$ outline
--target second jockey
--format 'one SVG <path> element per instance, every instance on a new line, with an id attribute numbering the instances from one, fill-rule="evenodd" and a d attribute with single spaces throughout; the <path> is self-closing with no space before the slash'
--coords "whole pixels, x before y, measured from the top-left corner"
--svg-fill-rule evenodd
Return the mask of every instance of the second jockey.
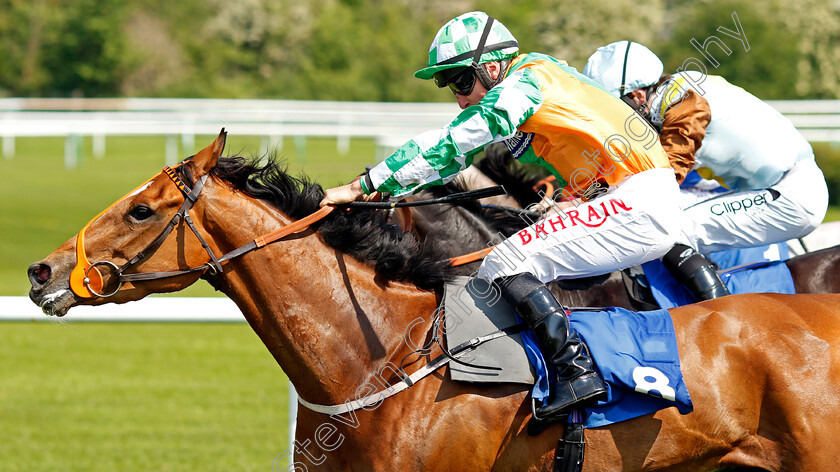
<path id="1" fill-rule="evenodd" d="M 708 180 L 682 191 L 683 220 L 683 239 L 663 259 L 663 264 L 701 300 L 729 294 L 708 261 L 700 254 L 727 249 L 754 247 L 801 237 L 813 231 L 822 221 L 827 210 L 828 192 L 823 174 L 816 164 L 811 146 L 783 115 L 753 95 L 717 76 L 708 76 L 696 71 L 685 71 L 672 75 L 663 75 L 664 68 L 660 59 L 645 46 L 635 42 L 619 41 L 599 48 L 587 61 L 584 74 L 605 86 L 611 94 L 624 100 L 659 131 L 659 138 L 680 183 L 693 168 L 712 183 Z M 724 193 L 714 189 L 718 182 L 726 187 Z"/>

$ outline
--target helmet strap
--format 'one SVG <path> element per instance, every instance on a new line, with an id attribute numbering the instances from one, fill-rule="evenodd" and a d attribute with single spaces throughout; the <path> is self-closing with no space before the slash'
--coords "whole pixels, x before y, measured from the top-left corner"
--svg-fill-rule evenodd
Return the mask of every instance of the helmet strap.
<path id="1" fill-rule="evenodd" d="M 480 38 L 480 40 L 475 52 L 471 66 L 476 69 L 479 64 L 480 58 L 484 51 L 484 47 L 487 39 L 492 28 L 492 25 L 495 21 L 493 17 L 488 16 L 487 22 Z"/>
<path id="2" fill-rule="evenodd" d="M 481 83 L 488 91 L 498 84 L 504 79 L 511 60 L 506 59 L 499 62 L 500 68 L 497 78 L 493 79 L 487 71 L 484 64 L 474 65 L 476 75 Z"/>
<path id="3" fill-rule="evenodd" d="M 619 90 L 619 96 L 624 97 L 626 93 L 633 92 L 631 91 L 627 91 L 626 77 L 626 73 L 630 47 L 633 43 L 629 40 L 626 48 L 624 58 L 622 70 L 622 75 Z"/>
<path id="4" fill-rule="evenodd" d="M 479 63 L 482 54 L 483 54 L 486 41 L 492 28 L 492 25 L 495 21 L 493 17 L 488 16 L 488 19 L 481 36 L 478 46 L 477 46 L 471 67 L 475 70 L 476 75 L 484 87 L 488 90 L 500 82 L 504 75 L 505 70 L 500 70 L 500 73 L 496 80 L 492 79 L 489 75 L 484 66 Z"/>
<path id="5" fill-rule="evenodd" d="M 489 46 L 485 48 L 486 42 L 492 29 L 494 18 L 488 16 L 488 18 L 476 49 L 472 51 L 455 56 L 439 63 L 439 65 L 456 64 L 468 58 L 472 53 L 472 63 L 467 66 L 472 68 L 483 86 L 489 90 L 503 80 L 510 63 L 509 59 L 498 61 L 501 65 L 500 73 L 496 79 L 491 78 L 485 68 L 480 62 L 482 54 L 512 47 L 518 47 L 518 43 L 514 40 L 506 41 Z"/>
<path id="6" fill-rule="evenodd" d="M 623 64 L 621 81 L 619 89 L 619 97 L 626 103 L 638 114 L 653 126 L 649 113 L 645 111 L 644 106 L 636 103 L 630 96 L 633 90 L 626 90 L 629 88 L 626 83 L 626 74 L 630 48 L 633 42 L 629 40 L 625 51 Z M 645 89 L 647 100 L 651 100 L 651 93 L 655 84 L 650 86 Z"/>
<path id="7" fill-rule="evenodd" d="M 645 110 L 644 105 L 639 105 L 631 98 L 629 94 L 621 95 L 621 99 L 628 105 L 640 116 L 655 129 L 659 130 L 653 123 L 650 116 L 650 113 Z M 650 97 L 650 90 L 648 90 L 648 97 Z"/>

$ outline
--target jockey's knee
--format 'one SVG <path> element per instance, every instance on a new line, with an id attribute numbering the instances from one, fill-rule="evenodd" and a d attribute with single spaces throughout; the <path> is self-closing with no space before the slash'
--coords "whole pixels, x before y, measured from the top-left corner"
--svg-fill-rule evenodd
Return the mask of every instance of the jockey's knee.
<path id="1" fill-rule="evenodd" d="M 822 222 L 824 218 L 824 214 L 820 215 L 810 215 L 807 219 L 807 223 L 804 232 L 805 234 L 809 234 L 817 228 Z"/>
<path id="2" fill-rule="evenodd" d="M 792 235 L 791 238 L 800 238 L 809 234 L 822 224 L 825 216 L 825 211 L 813 213 L 803 210 L 800 212 L 801 218 L 801 224 L 800 224 L 796 235 Z"/>

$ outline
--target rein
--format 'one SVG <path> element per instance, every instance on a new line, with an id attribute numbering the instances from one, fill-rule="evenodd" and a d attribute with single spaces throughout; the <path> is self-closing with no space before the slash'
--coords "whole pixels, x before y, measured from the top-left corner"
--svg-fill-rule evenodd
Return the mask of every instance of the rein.
<path id="1" fill-rule="evenodd" d="M 459 256 L 453 257 L 449 259 L 451 266 L 455 267 L 481 260 L 489 254 L 495 246 L 490 247 Z M 543 216 L 543 213 L 526 209 L 522 209 L 495 205 L 485 204 L 483 207 L 516 213 L 532 219 L 537 219 Z M 537 182 L 533 187 L 534 192 L 539 191 L 540 187 L 545 187 L 544 195 L 551 196 L 554 192 L 554 185 L 551 183 L 557 179 L 552 175 Z"/>
<path id="2" fill-rule="evenodd" d="M 476 200 L 488 197 L 501 195 L 507 193 L 503 186 L 496 186 L 479 189 L 455 193 L 439 198 L 424 200 L 405 202 L 366 202 L 362 201 L 350 202 L 342 205 L 343 207 L 356 208 L 363 208 L 386 209 L 411 207 L 447 203 L 456 203 L 471 200 Z"/>

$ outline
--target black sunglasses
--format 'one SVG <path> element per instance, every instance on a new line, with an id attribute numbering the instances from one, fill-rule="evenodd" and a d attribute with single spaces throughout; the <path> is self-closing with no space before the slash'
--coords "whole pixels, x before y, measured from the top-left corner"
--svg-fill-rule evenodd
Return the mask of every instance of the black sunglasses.
<path id="1" fill-rule="evenodd" d="M 469 95 L 473 90 L 476 80 L 476 75 L 473 67 L 466 67 L 462 69 L 447 70 L 453 72 L 442 71 L 435 74 L 434 78 L 436 85 L 440 88 L 448 86 L 453 93 L 463 95 Z"/>

